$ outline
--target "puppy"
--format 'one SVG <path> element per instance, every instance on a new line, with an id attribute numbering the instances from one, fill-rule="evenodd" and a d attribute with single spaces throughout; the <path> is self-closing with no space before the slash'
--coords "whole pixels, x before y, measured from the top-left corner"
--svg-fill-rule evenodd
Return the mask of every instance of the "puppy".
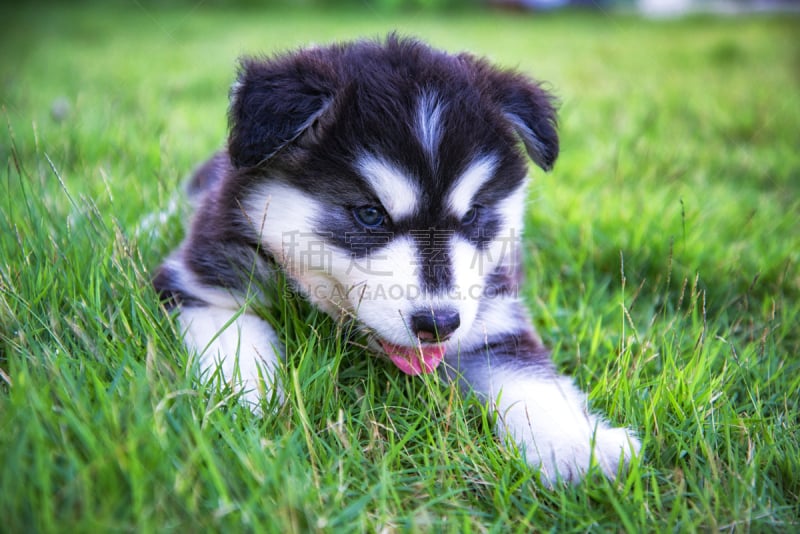
<path id="1" fill-rule="evenodd" d="M 412 40 L 391 36 L 381 42 L 363 41 L 303 50 L 270 59 L 244 59 L 231 93 L 228 146 L 199 168 L 188 188 L 197 208 L 186 239 L 159 269 L 153 284 L 177 316 L 189 349 L 197 353 L 202 373 L 217 371 L 241 393 L 241 400 L 257 411 L 262 397 L 278 388 L 274 372 L 284 358 L 281 341 L 274 329 L 253 311 L 253 303 L 266 308 L 275 303 L 266 289 L 283 276 L 319 310 L 353 324 L 362 332 L 376 355 L 386 357 L 404 374 L 436 373 L 479 397 L 497 413 L 497 434 L 512 437 L 529 463 L 540 468 L 542 482 L 578 481 L 594 463 L 610 479 L 640 450 L 640 443 L 628 429 L 610 427 L 603 419 L 587 411 L 585 397 L 568 378 L 558 375 L 517 293 L 521 277 L 519 245 L 525 211 L 527 166 L 523 151 L 542 169 L 551 170 L 559 151 L 553 98 L 537 83 L 520 74 L 499 69 L 469 54 L 449 55 Z"/>

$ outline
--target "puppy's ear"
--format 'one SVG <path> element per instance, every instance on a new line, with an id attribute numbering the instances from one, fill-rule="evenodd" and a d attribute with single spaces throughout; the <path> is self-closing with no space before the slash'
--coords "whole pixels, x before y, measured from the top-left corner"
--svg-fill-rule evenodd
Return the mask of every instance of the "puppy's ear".
<path id="1" fill-rule="evenodd" d="M 335 92 L 335 74 L 327 63 L 314 57 L 312 51 L 271 61 L 245 59 L 241 61 L 238 79 L 231 91 L 231 101 L 229 113 L 229 134 L 228 147 L 232 163 L 237 167 L 254 166 L 267 160 L 284 147 L 301 136 L 331 106 Z"/>
<path id="2" fill-rule="evenodd" d="M 504 113 L 522 139 L 529 157 L 540 167 L 546 171 L 551 170 L 559 154 L 559 140 L 557 130 L 557 119 L 554 98 L 538 85 L 522 77 L 513 77 L 506 82 L 505 95 L 501 102 Z"/>
<path id="3" fill-rule="evenodd" d="M 500 106 L 502 113 L 522 140 L 529 157 L 540 167 L 546 171 L 551 170 L 559 154 L 559 142 L 557 130 L 556 99 L 536 82 L 516 72 L 496 69 L 486 62 L 467 56 L 476 68 L 478 74 L 488 85 L 487 89 L 492 99 Z"/>

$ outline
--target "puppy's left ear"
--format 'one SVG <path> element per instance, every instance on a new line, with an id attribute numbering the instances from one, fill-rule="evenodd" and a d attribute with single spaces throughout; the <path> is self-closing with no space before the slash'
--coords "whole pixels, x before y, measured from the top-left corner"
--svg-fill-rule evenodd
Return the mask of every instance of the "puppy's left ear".
<path id="1" fill-rule="evenodd" d="M 546 171 L 551 170 L 558 156 L 559 150 L 559 141 L 557 129 L 556 99 L 538 83 L 516 72 L 499 70 L 483 61 L 468 57 L 475 67 L 478 73 L 488 84 L 488 91 L 492 99 L 500 106 L 502 113 L 522 140 L 529 157 L 540 167 Z"/>
<path id="2" fill-rule="evenodd" d="M 335 73 L 329 62 L 316 51 L 306 51 L 269 60 L 246 58 L 241 61 L 239 77 L 231 92 L 231 103 L 229 111 L 229 129 L 228 150 L 234 167 L 256 166 L 270 159 L 279 151 L 311 130 L 312 125 L 331 107 L 336 90 Z"/>

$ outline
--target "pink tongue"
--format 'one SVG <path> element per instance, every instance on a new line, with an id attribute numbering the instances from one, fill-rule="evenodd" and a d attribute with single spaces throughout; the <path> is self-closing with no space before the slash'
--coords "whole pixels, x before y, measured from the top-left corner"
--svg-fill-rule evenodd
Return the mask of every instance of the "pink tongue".
<path id="1" fill-rule="evenodd" d="M 409 375 L 415 376 L 424 373 L 432 373 L 442 360 L 446 350 L 443 345 L 412 347 L 406 347 L 390 344 L 381 340 L 381 345 L 392 361 L 400 370 Z"/>

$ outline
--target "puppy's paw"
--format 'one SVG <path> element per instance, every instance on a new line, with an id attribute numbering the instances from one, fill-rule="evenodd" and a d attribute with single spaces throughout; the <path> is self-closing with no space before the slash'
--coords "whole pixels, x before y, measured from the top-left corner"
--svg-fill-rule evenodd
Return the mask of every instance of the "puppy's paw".
<path id="1" fill-rule="evenodd" d="M 638 457 L 641 451 L 641 441 L 628 429 L 620 427 L 615 428 L 607 427 L 597 431 L 594 436 L 592 458 L 606 477 L 613 480 L 621 470 L 620 468 L 626 468 L 634 457 Z"/>
<path id="2" fill-rule="evenodd" d="M 230 387 L 240 404 L 259 416 L 263 415 L 262 403 L 264 399 L 269 400 L 274 394 L 280 403 L 282 396 L 276 376 L 276 369 L 283 357 L 282 346 L 276 334 L 269 324 L 255 315 L 230 309 L 205 306 L 182 308 L 178 318 L 185 332 L 184 339 L 189 349 L 198 355 L 200 376 L 206 381 L 213 377 Z"/>
<path id="3" fill-rule="evenodd" d="M 548 443 L 541 444 L 537 443 L 526 444 L 525 452 L 528 462 L 540 468 L 540 480 L 545 486 L 552 487 L 561 482 L 574 484 L 578 482 L 595 466 L 607 478 L 614 480 L 641 451 L 641 442 L 630 430 L 623 428 L 613 428 L 590 416 L 589 421 L 595 423 L 594 429 L 587 425 L 586 432 L 574 433 L 565 432 L 565 436 Z"/>
<path id="4" fill-rule="evenodd" d="M 624 428 L 614 428 L 601 418 L 589 412 L 586 407 L 586 397 L 565 377 L 543 377 L 529 376 L 522 380 L 517 377 L 514 381 L 500 375 L 504 380 L 504 390 L 497 406 L 499 417 L 498 430 L 501 435 L 509 435 L 514 438 L 529 464 L 540 469 L 542 483 L 551 487 L 560 482 L 577 483 L 595 466 L 609 479 L 615 479 L 617 475 L 641 450 L 641 443 L 632 432 Z"/>

